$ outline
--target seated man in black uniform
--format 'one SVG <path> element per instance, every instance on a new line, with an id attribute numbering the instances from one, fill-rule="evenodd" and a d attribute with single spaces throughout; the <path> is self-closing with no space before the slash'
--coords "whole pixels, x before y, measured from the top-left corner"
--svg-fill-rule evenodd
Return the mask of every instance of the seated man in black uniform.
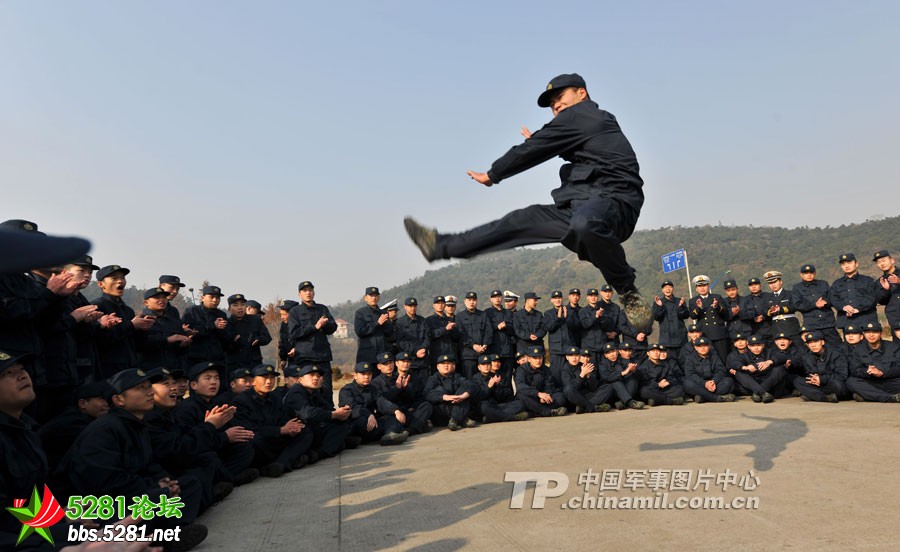
<path id="1" fill-rule="evenodd" d="M 217 430 L 212 447 L 218 455 L 226 472 L 229 476 L 226 480 L 237 486 L 248 483 L 259 477 L 259 471 L 252 467 L 254 452 L 251 442 L 254 436 L 252 431 L 231 423 L 237 408 L 226 403 L 217 405 L 213 401 L 216 397 L 221 384 L 220 371 L 224 369 L 223 365 L 210 362 L 196 363 L 188 372 L 191 394 L 176 406 L 174 412 L 175 421 L 183 428 L 190 429 L 206 425 L 211 426 Z"/>
<path id="2" fill-rule="evenodd" d="M 485 173 L 469 171 L 469 176 L 481 184 L 491 186 L 557 156 L 569 162 L 560 169 L 562 185 L 552 192 L 554 205 L 535 205 L 512 212 L 498 220 L 459 234 L 439 234 L 436 230 L 424 227 L 408 217 L 405 221 L 407 232 L 427 260 L 473 257 L 485 253 L 532 244 L 557 242 L 577 253 L 580 259 L 591 261 L 621 296 L 629 320 L 641 330 L 652 325 L 650 310 L 644 303 L 635 285 L 635 270 L 628 264 L 622 244 L 632 234 L 644 200 L 638 164 L 633 149 L 612 114 L 602 110 L 590 98 L 583 78 L 576 74 L 564 74 L 554 78 L 538 98 L 538 106 L 551 108 L 554 118 L 534 134 L 524 129 L 525 142 L 512 148 Z"/>
<path id="3" fill-rule="evenodd" d="M 380 412 L 392 413 L 411 435 L 428 432 L 433 409 L 432 405 L 424 397 L 425 377 L 420 373 L 411 372 L 411 356 L 405 352 L 398 353 L 396 360 L 388 351 L 378 355 L 378 367 L 381 374 L 374 378 L 372 385 L 377 393 L 377 407 Z"/>
<path id="4" fill-rule="evenodd" d="M 647 357 L 638 368 L 638 375 L 640 383 L 639 395 L 651 406 L 662 405 L 684 405 L 684 389 L 681 384 L 681 379 L 674 361 L 662 358 L 662 353 L 666 348 L 658 344 L 651 344 L 647 352 Z"/>
<path id="5" fill-rule="evenodd" d="M 801 398 L 806 401 L 811 401 L 837 403 L 839 399 L 847 395 L 846 382 L 848 375 L 848 362 L 842 353 L 835 347 L 831 345 L 826 345 L 825 338 L 822 332 L 817 330 L 803 335 L 808 351 L 802 355 L 800 369 L 794 371 L 793 382 L 794 388 L 801 394 Z"/>
<path id="6" fill-rule="evenodd" d="M 895 403 L 900 402 L 900 348 L 895 341 L 883 341 L 881 324 L 869 322 L 862 326 L 864 341 L 855 346 L 850 361 L 850 376 L 847 380 L 847 386 L 852 393 L 854 400 Z"/>
<path id="7" fill-rule="evenodd" d="M 602 353 L 603 357 L 599 368 L 601 380 L 611 385 L 618 400 L 614 406 L 618 409 L 630 408 L 635 409 L 643 409 L 646 404 L 636 398 L 639 386 L 637 374 L 637 363 L 627 362 L 620 358 L 617 345 L 613 342 L 607 342 L 603 347 Z"/>
<path id="8" fill-rule="evenodd" d="M 312 431 L 305 429 L 305 424 L 273 397 L 272 393 L 277 383 L 277 372 L 272 365 L 260 364 L 251 371 L 254 386 L 235 397 L 233 405 L 237 407 L 234 419 L 235 423 L 253 432 L 254 465 L 260 467 L 260 473 L 267 477 L 279 477 L 282 473 L 303 467 L 310 460 L 306 453 L 310 450 L 314 437 Z"/>
<path id="9" fill-rule="evenodd" d="M 571 345 L 565 352 L 566 365 L 561 372 L 564 394 L 569 403 L 574 404 L 576 414 L 595 412 L 607 412 L 612 409 L 608 403 L 614 391 L 611 385 L 600 380 L 599 371 L 591 360 L 592 352 L 588 349 L 579 349 Z"/>
<path id="10" fill-rule="evenodd" d="M 218 393 L 212 400 L 213 404 L 218 405 L 232 405 L 236 396 L 253 387 L 253 381 L 252 370 L 249 368 L 240 368 L 231 371 L 229 375 L 228 388 Z"/>
<path id="11" fill-rule="evenodd" d="M 362 440 L 350 434 L 351 427 L 348 420 L 352 412 L 351 407 L 346 405 L 336 409 L 332 405 L 332 401 L 325 398 L 324 381 L 326 375 L 321 367 L 315 364 L 305 364 L 298 369 L 298 383 L 288 390 L 284 398 L 284 405 L 306 424 L 314 435 L 311 455 L 320 458 L 327 458 L 335 456 L 341 452 L 349 441 L 352 449 L 358 446 Z"/>
<path id="12" fill-rule="evenodd" d="M 511 383 L 511 377 L 503 375 L 500 370 L 501 364 L 498 359 L 496 372 L 492 368 L 493 364 L 490 355 L 483 354 L 478 357 L 476 373 L 469 379 L 473 393 L 472 404 L 472 409 L 476 417 L 480 414 L 482 423 L 526 420 L 529 416 L 523 403 L 515 398 Z"/>
<path id="13" fill-rule="evenodd" d="M 403 444 L 409 435 L 395 415 L 379 411 L 377 405 L 377 391 L 372 385 L 374 366 L 368 362 L 358 362 L 355 368 L 354 381 L 344 386 L 339 393 L 339 407 L 349 406 L 351 410 L 350 421 L 353 433 L 366 442 L 378 441 L 384 446 Z"/>
<path id="14" fill-rule="evenodd" d="M 786 357 L 781 353 L 766 351 L 764 338 L 755 335 L 748 338 L 748 347 L 749 351 L 742 356 L 742 366 L 735 376 L 738 382 L 752 393 L 751 397 L 754 402 L 771 403 L 775 398 L 773 392 L 786 376 Z"/>
<path id="15" fill-rule="evenodd" d="M 36 422 L 22 411 L 35 400 L 35 393 L 29 373 L 32 367 L 33 355 L 27 354 L 16 356 L 0 349 L 0 503 L 5 507 L 12 507 L 14 499 L 29 499 L 35 489 L 41 494 L 48 481 L 48 465 L 37 434 L 32 430 Z M 0 520 L 0 550 L 52 551 L 57 548 L 38 536 L 32 535 L 18 544 L 23 527 L 22 523 L 4 510 Z M 57 543 L 65 542 L 67 524 L 63 523 L 51 527 L 51 534 Z M 58 487 L 54 487 L 54 492 L 59 492 Z"/>
<path id="16" fill-rule="evenodd" d="M 568 413 L 565 394 L 554 383 L 549 367 L 544 364 L 544 348 L 540 346 L 533 346 L 524 351 L 527 363 L 516 369 L 515 377 L 516 391 L 516 398 L 523 402 L 528 412 L 536 416 L 563 416 Z"/>
<path id="17" fill-rule="evenodd" d="M 214 450 L 219 431 L 212 425 L 201 425 L 185 428 L 175 422 L 174 411 L 177 401 L 177 390 L 173 373 L 166 368 L 161 367 L 148 371 L 148 374 L 159 380 L 153 382 L 154 408 L 144 416 L 144 422 L 149 428 L 154 459 L 170 474 L 176 477 L 190 475 L 200 481 L 203 489 L 200 512 L 225 498 L 233 489 L 233 484 L 224 480 L 230 475 L 225 472 L 219 459 Z"/>
<path id="18" fill-rule="evenodd" d="M 108 413 L 112 389 L 106 381 L 82 384 L 76 391 L 76 405 L 51 420 L 41 428 L 39 432 L 51 471 L 55 470 L 71 446 L 83 430 L 87 426 L 97 418 Z"/>
<path id="19" fill-rule="evenodd" d="M 734 385 L 734 380 L 728 376 L 724 365 L 716 353 L 712 352 L 710 341 L 704 337 L 699 337 L 693 341 L 693 351 L 686 353 L 683 358 L 684 379 L 683 386 L 687 395 L 693 397 L 695 403 L 710 402 L 732 402 L 736 399 L 732 392 Z"/>
<path id="20" fill-rule="evenodd" d="M 98 496 L 103 495 L 134 497 L 146 495 L 155 503 L 163 495 L 170 497 L 179 496 L 184 505 L 180 519 L 156 517 L 147 523 L 148 527 L 168 527 L 174 521 L 187 525 L 181 529 L 182 542 L 188 534 L 196 543 L 205 539 L 207 531 L 205 526 L 194 524 L 200 509 L 202 496 L 202 484 L 193 476 L 185 476 L 176 480 L 155 461 L 148 427 L 142 420 L 154 408 L 154 394 L 152 382 L 159 378 L 139 369 L 128 369 L 118 373 L 108 381 L 113 388 L 112 408 L 108 414 L 99 418 L 84 430 L 73 445 L 63 462 L 73 494 Z"/>
<path id="21" fill-rule="evenodd" d="M 455 371 L 456 365 L 456 358 L 447 354 L 436 357 L 436 366 L 437 372 L 429 377 L 424 390 L 425 397 L 433 406 L 432 422 L 440 426 L 446 425 L 452 432 L 468 427 L 475 427 L 478 423 L 470 418 L 471 399 L 472 395 L 470 383 Z"/>

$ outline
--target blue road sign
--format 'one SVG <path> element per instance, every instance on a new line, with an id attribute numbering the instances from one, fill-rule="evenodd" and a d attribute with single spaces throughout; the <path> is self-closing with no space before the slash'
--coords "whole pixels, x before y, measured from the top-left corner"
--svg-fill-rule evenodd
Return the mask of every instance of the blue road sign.
<path id="1" fill-rule="evenodd" d="M 686 255 L 683 248 L 662 256 L 662 265 L 664 273 L 667 273 L 686 268 Z"/>

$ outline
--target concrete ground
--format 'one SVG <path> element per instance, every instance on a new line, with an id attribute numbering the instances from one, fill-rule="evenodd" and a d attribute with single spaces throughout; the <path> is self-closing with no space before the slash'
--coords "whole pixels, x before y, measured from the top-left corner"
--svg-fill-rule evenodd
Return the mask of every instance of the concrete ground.
<path id="1" fill-rule="evenodd" d="M 199 550 L 318 550 L 600 550 L 604 549 L 771 550 L 895 550 L 900 536 L 900 405 L 859 403 L 820 404 L 785 398 L 770 404 L 755 404 L 747 398 L 731 404 L 693 404 L 485 425 L 456 432 L 443 429 L 412 438 L 400 447 L 365 446 L 276 479 L 263 479 L 239 489 L 199 520 L 210 528 L 210 536 Z M 589 470 L 594 474 L 635 469 L 634 491 L 610 480 L 604 497 L 649 497 L 667 505 L 679 498 L 759 499 L 757 509 L 572 509 L 586 492 L 578 477 Z M 510 509 L 514 484 L 505 480 L 506 472 L 558 472 L 568 477 L 568 486 L 560 497 L 547 496 L 541 509 L 533 508 L 534 484 L 529 484 L 520 509 Z M 686 491 L 668 490 L 672 480 L 663 470 L 690 471 L 692 488 L 700 473 L 745 480 L 742 488 L 715 486 Z M 653 476 L 670 481 L 656 492 L 646 488 Z M 546 495 L 559 494 L 556 475 Z M 591 484 L 590 493 L 597 496 L 599 485 Z"/>

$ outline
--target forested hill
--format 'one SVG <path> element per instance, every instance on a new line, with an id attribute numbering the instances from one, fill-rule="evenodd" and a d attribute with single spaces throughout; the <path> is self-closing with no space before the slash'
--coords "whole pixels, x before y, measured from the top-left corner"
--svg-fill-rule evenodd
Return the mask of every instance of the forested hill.
<path id="1" fill-rule="evenodd" d="M 660 282 L 665 278 L 661 265 L 661 256 L 682 247 L 686 248 L 691 276 L 706 274 L 714 281 L 727 269 L 745 294 L 747 278 L 761 276 L 766 270 L 782 270 L 787 287 L 799 280 L 799 267 L 810 262 L 818 268 L 818 278 L 831 282 L 841 275 L 836 259 L 841 253 L 854 252 L 859 260 L 861 273 L 874 276 L 880 273 L 871 260 L 874 252 L 886 248 L 896 255 L 900 250 L 900 216 L 862 223 L 816 228 L 796 228 L 739 226 L 670 227 L 636 232 L 624 245 L 629 261 L 637 269 L 638 285 L 648 298 L 658 293 Z M 534 290 L 546 299 L 539 306 L 549 309 L 549 292 L 555 289 L 598 287 L 604 282 L 598 270 L 563 247 L 557 246 L 543 249 L 518 249 L 459 262 L 437 270 L 431 270 L 401 286 L 382 290 L 382 302 L 413 296 L 420 300 L 420 314 L 429 315 L 431 299 L 438 294 L 462 295 L 471 289 L 478 292 L 482 308 L 486 305 L 488 292 L 493 288 L 508 289 L 520 294 Z M 331 306 L 334 315 L 352 322 L 354 311 L 362 305 L 361 300 Z M 668 274 L 676 286 L 676 295 L 687 295 L 687 282 L 685 270 Z M 410 243 L 408 254 L 419 254 Z M 721 282 L 714 288 L 721 293 Z"/>

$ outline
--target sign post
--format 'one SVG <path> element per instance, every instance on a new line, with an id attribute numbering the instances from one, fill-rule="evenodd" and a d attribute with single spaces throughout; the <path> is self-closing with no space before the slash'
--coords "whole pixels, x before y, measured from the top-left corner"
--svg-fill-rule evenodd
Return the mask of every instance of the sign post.
<path id="1" fill-rule="evenodd" d="M 689 298 L 692 298 L 692 291 L 690 283 L 691 282 L 687 255 L 685 249 L 680 249 L 661 256 L 663 272 L 666 274 L 682 269 L 686 270 L 689 294 Z"/>

